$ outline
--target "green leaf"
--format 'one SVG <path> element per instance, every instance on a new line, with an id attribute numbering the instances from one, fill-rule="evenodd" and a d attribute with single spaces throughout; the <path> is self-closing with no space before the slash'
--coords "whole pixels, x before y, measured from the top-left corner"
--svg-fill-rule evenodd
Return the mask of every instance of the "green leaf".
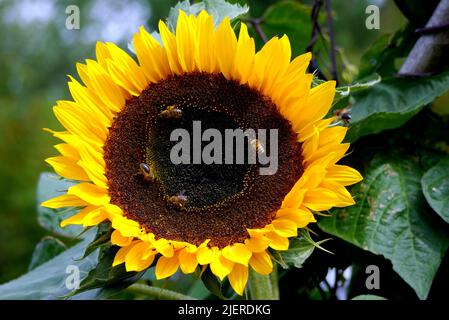
<path id="1" fill-rule="evenodd" d="M 284 2 L 277 3 L 268 8 L 262 19 L 262 27 L 268 38 L 276 36 L 282 36 L 285 34 L 289 37 L 292 47 L 292 54 L 295 56 L 304 53 L 309 42 L 312 30 L 310 21 L 311 7 L 300 3 L 292 1 L 282 1 Z"/>
<path id="2" fill-rule="evenodd" d="M 225 17 L 229 17 L 230 21 L 248 13 L 249 9 L 248 5 L 232 4 L 222 0 L 206 0 L 196 3 L 191 4 L 189 0 L 179 1 L 174 7 L 170 8 L 169 14 L 166 20 L 167 27 L 174 33 L 176 30 L 177 22 L 180 10 L 184 11 L 186 14 L 197 15 L 203 10 L 207 12 L 212 16 L 216 27 L 222 22 Z M 152 37 L 162 44 L 161 36 L 156 30 L 150 33 Z M 135 53 L 133 44 L 129 41 L 128 48 L 132 53 Z"/>
<path id="3" fill-rule="evenodd" d="M 367 294 L 368 295 L 360 295 L 353 298 L 350 300 L 371 300 L 369 301 L 376 300 L 387 300 L 386 298 L 379 296 L 375 295 L 371 295 Z"/>
<path id="4" fill-rule="evenodd" d="M 210 292 L 206 287 L 203 282 L 199 279 L 194 279 L 197 280 L 193 282 L 189 287 L 188 292 L 187 290 L 187 295 L 195 298 L 203 300 L 209 297 L 210 296 Z"/>
<path id="5" fill-rule="evenodd" d="M 311 238 L 308 232 L 304 230 L 299 237 L 290 239 L 289 249 L 285 251 L 272 251 L 271 253 L 275 261 L 279 263 L 282 268 L 287 269 L 291 267 L 302 268 L 304 263 L 310 256 L 313 252 L 316 247 L 322 249 L 319 245 L 330 239 L 322 240 L 318 242 L 314 242 Z"/>
<path id="6" fill-rule="evenodd" d="M 201 275 L 201 279 L 205 287 L 213 294 L 219 298 L 224 300 L 228 300 L 227 299 L 223 294 L 222 289 L 222 282 L 211 272 L 209 268 L 206 268 L 202 274 Z"/>
<path id="7" fill-rule="evenodd" d="M 381 81 L 381 77 L 377 74 L 376 74 L 371 75 L 371 76 L 361 80 L 357 81 L 350 85 L 337 87 L 336 90 L 336 94 L 334 100 L 334 104 L 340 100 L 356 92 L 359 92 L 368 89 Z"/>
<path id="8" fill-rule="evenodd" d="M 422 175 L 420 167 L 412 160 L 402 155 L 398 156 L 391 155 L 389 158 L 378 156 L 369 163 L 362 182 L 352 188 L 351 192 L 356 198 L 356 205 L 350 207 L 334 210 L 332 217 L 322 218 L 319 222 L 319 227 L 324 231 L 347 241 L 374 254 L 381 254 L 391 261 L 394 269 L 415 291 L 419 298 L 423 299 L 427 297 L 431 284 L 449 244 L 449 237 L 434 218 L 433 213 L 428 206 L 422 193 L 420 180 Z"/>
<path id="9" fill-rule="evenodd" d="M 205 299 L 211 296 L 211 292 L 206 287 L 201 278 L 203 274 L 198 267 L 192 274 L 183 274 L 179 269 L 172 277 L 161 279 L 157 279 L 155 273 L 155 267 L 153 263 L 153 266 L 146 270 L 145 274 L 142 276 L 141 281 L 145 281 L 149 283 L 154 287 L 169 290 L 175 292 L 201 300 Z M 215 276 L 209 280 L 217 282 L 214 283 L 215 287 L 221 287 L 221 284 Z M 204 279 L 209 276 L 208 274 Z"/>
<path id="10" fill-rule="evenodd" d="M 89 255 L 98 248 L 101 248 L 105 246 L 110 244 L 111 237 L 113 230 L 111 227 L 110 223 L 102 223 L 98 225 L 97 232 L 97 233 L 93 241 L 87 246 L 85 251 L 84 256 L 85 257 Z"/>
<path id="11" fill-rule="evenodd" d="M 167 25 L 170 30 L 174 32 L 176 29 L 177 22 L 179 14 L 179 10 L 183 11 L 187 14 L 197 15 L 201 12 L 200 11 L 204 9 L 204 3 L 202 3 L 190 4 L 190 0 L 179 1 L 174 7 L 171 8 L 168 16 L 166 20 Z"/>
<path id="12" fill-rule="evenodd" d="M 398 31 L 393 34 L 385 34 L 376 39 L 362 56 L 359 69 L 359 78 L 363 78 L 374 73 L 379 73 L 382 77 L 389 76 L 396 74 L 401 64 L 400 61 L 409 54 L 412 47 L 416 41 L 416 34 L 414 34 L 415 27 L 408 25 L 405 28 Z"/>
<path id="13" fill-rule="evenodd" d="M 429 204 L 445 221 L 449 223 L 449 158 L 447 157 L 439 162 L 425 173 L 421 181 L 422 186 L 424 195 Z"/>
<path id="14" fill-rule="evenodd" d="M 77 237 L 82 232 L 83 228 L 80 226 L 68 226 L 64 228 L 60 228 L 60 222 L 65 219 L 79 212 L 79 208 L 69 208 L 53 209 L 42 207 L 40 204 L 46 200 L 65 194 L 69 187 L 75 185 L 76 182 L 62 178 L 57 175 L 52 173 L 45 172 L 40 174 L 37 190 L 37 200 L 38 222 L 42 227 L 54 234 L 71 238 Z"/>
<path id="15" fill-rule="evenodd" d="M 233 4 L 227 2 L 223 0 L 204 0 L 204 8 L 207 12 L 213 16 L 215 26 L 218 26 L 221 22 L 226 16 L 231 20 L 235 19 L 249 12 L 249 8 L 247 5 Z"/>
<path id="16" fill-rule="evenodd" d="M 223 20 L 227 16 L 231 20 L 236 18 L 247 13 L 249 9 L 246 5 L 242 6 L 239 4 L 232 4 L 227 2 L 223 0 L 205 0 L 201 2 L 192 4 L 187 0 L 179 2 L 174 6 L 170 10 L 169 15 L 166 21 L 168 26 L 170 30 L 175 31 L 178 18 L 179 14 L 179 10 L 181 10 L 188 14 L 197 15 L 203 10 L 207 11 L 211 15 L 213 16 L 215 26 L 218 26 Z"/>
<path id="17" fill-rule="evenodd" d="M 369 89 L 358 92 L 353 95 L 355 102 L 351 108 L 352 122 L 347 136 L 347 140 L 352 142 L 363 136 L 378 133 L 388 129 L 396 128 L 402 125 L 421 110 L 426 105 L 449 89 L 449 71 L 436 76 L 419 79 L 399 78 L 390 78 L 376 84 Z"/>
<path id="18" fill-rule="evenodd" d="M 69 296 L 71 296 L 82 293 L 89 290 L 100 288 L 109 291 L 109 294 L 116 293 L 140 279 L 145 271 L 139 272 L 127 272 L 125 268 L 124 264 L 119 265 L 114 267 L 112 266 L 114 258 L 118 248 L 114 246 L 107 247 L 104 247 L 100 249 L 99 257 L 95 266 L 89 272 L 80 284 L 79 288 L 75 291 L 71 292 Z"/>
<path id="19" fill-rule="evenodd" d="M 347 107 L 349 104 L 349 97 L 354 93 L 362 91 L 368 89 L 381 81 L 381 77 L 377 74 L 374 74 L 369 77 L 359 80 L 350 85 L 337 87 L 333 102 L 333 105 L 331 109 L 330 114 L 334 110 Z M 312 87 L 317 86 L 326 82 L 325 80 L 322 80 L 314 76 L 312 83 Z"/>
<path id="20" fill-rule="evenodd" d="M 66 281 L 70 273 L 66 273 L 68 266 L 78 267 L 81 282 L 96 265 L 98 258 L 98 251 L 94 252 L 85 259 L 80 260 L 88 243 L 92 240 L 95 234 L 95 230 L 90 230 L 86 235 L 85 239 L 81 242 L 41 265 L 20 277 L 7 283 L 0 285 L 0 300 L 11 299 L 31 299 L 35 300 L 42 299 L 60 299 L 68 294 L 73 290 L 67 288 Z"/>
<path id="21" fill-rule="evenodd" d="M 57 239 L 53 237 L 48 236 L 41 239 L 39 243 L 36 246 L 33 252 L 30 264 L 27 271 L 30 271 L 50 260 L 67 249 L 67 247 L 64 243 Z"/>
<path id="22" fill-rule="evenodd" d="M 297 268 L 301 268 L 303 264 L 310 256 L 314 252 L 315 246 L 302 238 L 295 238 L 290 240 L 289 250 L 285 251 L 275 251 L 271 252 L 274 259 L 282 268 L 287 269 L 293 266 Z"/>

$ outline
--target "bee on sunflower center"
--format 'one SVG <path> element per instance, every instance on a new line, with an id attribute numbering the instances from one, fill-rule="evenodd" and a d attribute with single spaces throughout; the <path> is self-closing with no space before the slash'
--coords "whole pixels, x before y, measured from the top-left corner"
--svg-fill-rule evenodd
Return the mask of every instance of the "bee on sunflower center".
<path id="1" fill-rule="evenodd" d="M 188 200 L 187 196 L 184 193 L 184 191 L 182 191 L 177 194 L 169 197 L 168 201 L 174 206 L 178 209 L 180 209 L 184 208 Z"/>
<path id="2" fill-rule="evenodd" d="M 159 113 L 159 118 L 166 119 L 178 119 L 182 117 L 182 110 L 178 108 L 177 107 L 176 105 L 173 105 L 169 106 L 164 110 Z"/>

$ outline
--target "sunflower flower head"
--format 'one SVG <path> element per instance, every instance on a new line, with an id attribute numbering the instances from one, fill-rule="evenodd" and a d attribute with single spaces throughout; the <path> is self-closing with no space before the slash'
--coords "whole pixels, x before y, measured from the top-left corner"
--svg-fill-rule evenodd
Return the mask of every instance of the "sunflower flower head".
<path id="1" fill-rule="evenodd" d="M 291 60 L 290 40 L 285 36 L 271 39 L 256 53 L 254 41 L 243 22 L 237 37 L 226 17 L 216 29 L 212 17 L 204 11 L 195 17 L 180 11 L 175 34 L 162 22 L 158 23 L 162 44 L 156 41 L 142 26 L 133 40 L 137 61 L 113 43 L 96 43 L 96 58 L 76 66 L 82 83 L 71 77 L 68 86 L 74 101 L 58 101 L 53 112 L 66 131 L 51 133 L 64 142 L 55 146 L 60 155 L 46 160 L 60 176 L 77 181 L 64 195 L 46 201 L 42 205 L 49 208 L 82 207 L 81 211 L 62 222 L 62 226 L 78 224 L 88 227 L 109 221 L 114 230 L 111 236 L 112 244 L 120 246 L 112 265 L 125 264 L 127 271 L 141 271 L 154 264 L 157 279 L 169 277 L 179 270 L 186 274 L 192 273 L 200 266 L 209 267 L 211 272 L 222 280 L 227 277 L 233 289 L 241 296 L 247 283 L 249 267 L 263 276 L 273 271 L 273 261 L 268 250 L 288 250 L 289 238 L 297 236 L 298 229 L 316 221 L 312 213 L 355 204 L 346 187 L 363 179 L 357 171 L 347 166 L 336 164 L 347 152 L 350 144 L 342 143 L 347 127 L 329 125 L 336 119 L 323 119 L 330 109 L 335 93 L 335 82 L 330 81 L 311 88 L 313 75 L 306 72 L 311 56 L 308 52 Z M 276 129 L 278 133 L 278 165 L 275 174 L 261 176 L 258 164 L 174 163 L 170 159 L 174 142 L 171 136 L 174 130 L 182 129 L 195 135 L 194 122 L 201 122 L 202 130 L 215 129 L 223 134 L 227 129 Z M 256 140 L 251 142 L 258 153 L 268 152 L 270 147 Z M 194 150 L 190 155 L 194 160 L 198 153 Z"/>

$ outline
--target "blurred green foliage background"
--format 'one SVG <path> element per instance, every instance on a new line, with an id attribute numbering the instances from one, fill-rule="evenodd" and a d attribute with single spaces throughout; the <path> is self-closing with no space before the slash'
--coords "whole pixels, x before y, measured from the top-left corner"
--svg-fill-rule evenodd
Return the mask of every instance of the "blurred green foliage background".
<path id="1" fill-rule="evenodd" d="M 63 0 L 2 0 L 0 4 L 0 213 L 0 284 L 26 272 L 34 246 L 45 233 L 36 221 L 36 185 L 39 174 L 43 171 L 51 171 L 43 159 L 56 154 L 52 146 L 56 141 L 41 129 L 45 127 L 56 129 L 60 128 L 52 114 L 52 106 L 56 100 L 70 98 L 66 83 L 68 74 L 75 74 L 75 62 L 94 57 L 95 41 L 114 41 L 124 49 L 139 26 L 143 24 L 151 30 L 155 29 L 158 20 L 167 16 L 169 9 L 178 1 L 170 0 L 135 0 L 125 1 L 89 0 L 85 1 Z M 336 45 L 346 55 L 348 67 L 357 65 L 362 54 L 372 41 L 381 35 L 398 29 L 405 21 L 392 0 L 336 0 L 333 4 Z M 366 16 L 365 9 L 368 4 L 375 4 L 381 7 L 381 30 L 368 30 L 364 27 Z M 66 7 L 71 4 L 79 5 L 81 15 L 81 30 L 69 30 L 65 29 Z M 251 17 L 260 17 L 276 0 L 263 1 L 250 0 L 239 3 L 249 3 Z M 289 41 L 307 43 L 311 38 L 302 39 L 298 37 Z M 312 1 L 297 1 L 305 4 Z"/>

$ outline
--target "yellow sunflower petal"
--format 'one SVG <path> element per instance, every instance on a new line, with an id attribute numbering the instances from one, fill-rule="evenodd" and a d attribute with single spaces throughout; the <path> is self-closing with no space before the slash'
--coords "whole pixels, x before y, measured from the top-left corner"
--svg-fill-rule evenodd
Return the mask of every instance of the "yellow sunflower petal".
<path id="1" fill-rule="evenodd" d="M 210 72 L 212 73 L 217 71 L 217 63 L 215 57 L 215 34 L 213 18 L 207 12 L 203 10 L 198 16 L 197 26 L 198 48 L 196 51 L 195 60 L 199 70 L 205 72 Z"/>
<path id="2" fill-rule="evenodd" d="M 171 257 L 174 255 L 174 251 L 173 247 L 171 243 L 165 239 L 160 239 L 154 242 L 154 246 L 157 250 L 160 253 L 164 256 L 167 257 Z"/>
<path id="3" fill-rule="evenodd" d="M 348 127 L 337 126 L 335 127 L 327 128 L 321 132 L 320 131 L 320 135 L 319 146 L 320 148 L 330 144 L 336 145 L 341 143 L 343 140 L 347 132 L 348 128 Z"/>
<path id="4" fill-rule="evenodd" d="M 114 230 L 111 235 L 111 243 L 118 246 L 125 247 L 129 245 L 130 245 L 133 240 L 133 237 L 127 237 L 123 236 L 119 230 Z"/>
<path id="5" fill-rule="evenodd" d="M 262 275 L 266 275 L 270 274 L 273 270 L 273 265 L 272 260 L 268 252 L 265 251 L 257 253 L 254 253 L 249 262 L 250 266 L 258 273 Z"/>
<path id="6" fill-rule="evenodd" d="M 296 224 L 297 228 L 302 228 L 306 226 L 311 222 L 316 222 L 316 221 L 312 213 L 307 208 L 303 207 L 304 208 L 283 208 L 277 211 L 277 217 L 281 218 L 282 219 L 287 219 L 294 222 Z"/>
<path id="7" fill-rule="evenodd" d="M 125 262 L 125 266 L 127 271 L 140 271 L 144 270 L 150 266 L 154 260 L 155 255 L 151 253 L 151 247 L 149 243 L 142 241 L 132 247 L 126 255 Z"/>
<path id="8" fill-rule="evenodd" d="M 239 37 L 236 50 L 235 60 L 234 64 L 235 64 L 237 70 L 238 78 L 236 73 L 236 80 L 243 84 L 247 82 L 250 76 L 253 69 L 254 60 L 255 54 L 255 44 L 254 39 L 249 37 L 247 27 L 244 23 L 241 23 Z"/>
<path id="9" fill-rule="evenodd" d="M 129 71 L 125 69 L 122 65 L 111 60 L 107 60 L 108 71 L 113 81 L 134 96 L 139 96 L 145 87 L 140 85 L 136 85 L 129 77 L 128 73 Z"/>
<path id="10" fill-rule="evenodd" d="M 312 58 L 312 54 L 309 52 L 302 54 L 293 59 L 288 67 L 286 74 L 291 76 L 291 78 L 295 77 L 299 74 L 304 74 L 306 71 L 309 65 Z"/>
<path id="11" fill-rule="evenodd" d="M 176 42 L 179 62 L 184 72 L 191 72 L 195 70 L 195 52 L 196 46 L 195 27 L 191 25 L 191 21 L 184 12 L 180 10 L 176 28 Z"/>
<path id="12" fill-rule="evenodd" d="M 235 264 L 235 263 L 227 259 L 220 253 L 219 253 L 215 259 L 210 263 L 210 268 L 213 274 L 214 274 L 222 280 L 231 272 Z"/>
<path id="13" fill-rule="evenodd" d="M 96 58 L 99 64 L 105 69 L 107 68 L 107 64 L 106 60 L 109 59 L 111 59 L 111 55 L 108 48 L 106 44 L 98 41 L 96 44 Z"/>
<path id="14" fill-rule="evenodd" d="M 273 220 L 272 225 L 273 223 L 275 233 L 283 237 L 290 237 L 297 236 L 297 227 L 296 223 L 290 220 L 280 218 L 282 219 L 277 219 Z"/>
<path id="15" fill-rule="evenodd" d="M 325 180 L 321 185 L 321 187 L 325 188 L 332 192 L 337 196 L 337 200 L 338 200 L 335 204 L 336 207 L 342 207 L 349 206 L 355 204 L 355 202 L 351 195 L 347 190 L 345 187 L 340 184 L 330 180 Z"/>
<path id="16" fill-rule="evenodd" d="M 253 252 L 253 255 L 256 252 L 260 252 L 264 251 L 268 248 L 270 241 L 269 239 L 264 236 L 261 236 L 257 237 L 252 237 L 246 240 L 245 243 L 248 248 Z"/>
<path id="17" fill-rule="evenodd" d="M 107 61 L 105 61 L 106 65 L 104 69 L 98 64 L 91 60 L 87 60 L 87 65 L 90 78 L 91 89 L 99 96 L 102 97 L 102 101 L 110 110 L 114 112 L 118 112 L 122 109 L 125 104 L 125 99 L 129 97 L 125 93 L 126 91 L 122 90 L 119 85 L 114 82 L 111 77 L 105 70 L 107 70 Z"/>
<path id="18" fill-rule="evenodd" d="M 328 113 L 333 101 L 335 93 L 335 81 L 328 81 L 311 89 L 307 104 L 314 107 L 303 108 L 297 111 L 301 113 L 301 120 L 303 120 L 299 123 L 303 126 L 309 123 L 314 122 L 324 117 Z"/>
<path id="19" fill-rule="evenodd" d="M 82 167 L 91 180 L 98 186 L 104 189 L 107 189 L 107 181 L 105 175 L 105 165 L 104 160 L 101 154 L 86 144 L 80 143 L 79 145 L 79 149 L 81 160 L 77 164 Z"/>
<path id="20" fill-rule="evenodd" d="M 279 235 L 275 232 L 271 232 L 266 235 L 270 240 L 270 242 L 269 246 L 274 249 L 279 251 L 288 250 L 289 245 L 289 241 L 287 237 L 284 237 Z"/>
<path id="21" fill-rule="evenodd" d="M 281 112 L 286 118 L 292 122 L 292 127 L 297 130 L 300 126 L 296 124 L 296 110 L 302 108 L 305 103 L 307 102 L 307 98 L 309 93 L 311 84 L 313 79 L 313 75 L 309 74 L 302 74 L 288 81 L 284 81 L 280 80 L 282 82 L 277 82 L 276 86 L 272 94 L 273 99 L 278 105 Z"/>
<path id="22" fill-rule="evenodd" d="M 78 150 L 73 146 L 67 143 L 60 143 L 62 144 L 54 145 L 55 149 L 59 151 L 61 155 L 75 162 L 74 163 L 81 159 L 80 158 Z"/>
<path id="23" fill-rule="evenodd" d="M 105 133 L 101 130 L 97 130 L 93 129 L 88 122 L 89 116 L 79 108 L 76 108 L 74 103 L 67 101 L 58 101 L 58 103 L 53 109 L 54 114 L 61 124 L 70 132 L 88 142 L 93 144 L 97 146 L 101 146 L 106 138 Z"/>
<path id="24" fill-rule="evenodd" d="M 222 74 L 228 79 L 232 79 L 232 76 L 235 66 L 228 61 L 234 61 L 237 44 L 237 40 L 234 32 L 230 24 L 230 21 L 228 17 L 225 17 L 217 29 L 215 36 L 216 50 L 217 59 L 218 65 Z"/>
<path id="25" fill-rule="evenodd" d="M 69 76 L 70 80 L 71 80 L 68 84 L 71 95 L 78 105 L 78 108 L 86 112 L 92 113 L 98 118 L 99 122 L 107 126 L 109 124 L 112 117 L 111 109 L 109 109 L 107 105 L 102 100 L 98 98 L 98 94 L 103 93 L 100 91 L 95 91 L 99 88 L 95 78 L 95 73 L 91 73 L 92 65 L 96 63 L 87 60 L 86 70 L 89 75 L 89 88 L 83 86 L 76 80 L 73 77 Z"/>
<path id="26" fill-rule="evenodd" d="M 139 29 L 140 33 L 136 33 L 133 40 L 134 48 L 142 70 L 148 81 L 155 83 L 164 78 L 170 73 L 168 60 L 164 48 L 142 27 Z"/>
<path id="27" fill-rule="evenodd" d="M 250 249 L 244 244 L 240 243 L 237 243 L 226 247 L 222 249 L 222 255 L 227 259 L 234 262 L 247 266 L 247 265 L 252 253 Z"/>
<path id="28" fill-rule="evenodd" d="M 333 207 L 337 203 L 338 199 L 336 195 L 333 192 L 321 187 L 319 187 L 312 190 L 308 190 L 304 198 L 303 202 L 304 206 L 312 210 L 317 211 L 323 211 L 328 210 Z"/>
<path id="29" fill-rule="evenodd" d="M 85 201 L 74 195 L 65 194 L 48 200 L 41 203 L 41 207 L 42 206 L 54 209 L 66 207 L 71 207 L 86 206 L 87 204 Z"/>
<path id="30" fill-rule="evenodd" d="M 302 203 L 304 196 L 307 191 L 308 190 L 304 188 L 304 184 L 306 183 L 307 177 L 303 176 L 294 186 L 289 192 L 284 199 L 283 204 L 282 202 L 282 207 L 296 208 L 300 206 Z"/>
<path id="31" fill-rule="evenodd" d="M 83 226 L 86 227 L 97 225 L 107 219 L 107 215 L 103 207 L 99 207 L 89 212 L 83 219 Z"/>
<path id="32" fill-rule="evenodd" d="M 80 63 L 76 63 L 76 66 L 77 72 L 81 79 L 83 83 L 87 86 L 91 85 L 90 84 L 90 81 L 88 72 L 87 67 L 85 64 Z"/>
<path id="33" fill-rule="evenodd" d="M 88 203 L 95 206 L 101 206 L 105 204 L 109 203 L 110 199 L 107 190 L 90 183 L 81 183 L 76 185 L 69 188 L 68 190 L 68 194 L 74 195 L 78 197 Z"/>
<path id="34" fill-rule="evenodd" d="M 125 82 L 130 86 L 134 87 L 138 94 L 147 86 L 147 82 L 144 74 L 142 70 L 138 65 L 133 58 L 132 58 L 123 50 L 116 45 L 112 43 L 107 43 L 107 46 L 110 52 L 111 58 L 107 61 L 108 67 L 112 65 L 116 67 L 121 70 L 122 76 L 120 80 L 122 83 Z"/>
<path id="35" fill-rule="evenodd" d="M 179 61 L 178 56 L 176 40 L 175 34 L 174 36 L 162 20 L 159 23 L 159 30 L 161 37 L 167 56 L 170 69 L 174 74 L 182 74 L 182 68 Z"/>
<path id="36" fill-rule="evenodd" d="M 189 274 L 195 271 L 198 265 L 198 261 L 195 253 L 192 253 L 185 249 L 182 249 L 179 254 L 179 261 L 180 267 L 183 273 L 188 274 Z"/>
<path id="37" fill-rule="evenodd" d="M 306 158 L 304 162 L 311 166 L 314 162 L 318 161 L 327 155 L 332 152 L 334 156 L 333 155 L 333 159 L 330 160 L 330 163 L 335 163 L 343 157 L 348 150 L 350 146 L 349 143 L 344 143 L 336 146 L 332 145 L 325 146 L 319 149 L 313 154 L 308 157 L 310 158 Z"/>
<path id="38" fill-rule="evenodd" d="M 115 229 L 120 230 L 120 231 L 123 236 L 131 237 L 135 237 L 139 235 L 141 231 L 141 229 L 138 223 L 134 221 L 121 216 L 113 216 L 115 217 L 111 220 L 112 222 L 112 227 Z"/>
<path id="39" fill-rule="evenodd" d="M 317 128 L 318 129 L 320 133 L 328 128 L 331 123 L 335 121 L 335 117 L 331 117 L 331 118 L 321 120 L 309 123 L 306 126 L 297 128 L 296 130 L 298 133 L 298 141 L 303 142 L 310 138 L 315 134 L 316 134 L 315 128 Z"/>
<path id="40" fill-rule="evenodd" d="M 138 243 L 140 243 L 140 241 L 134 241 L 129 245 L 125 247 L 120 248 L 116 254 L 112 265 L 114 267 L 117 265 L 124 263 L 127 255 L 132 248 Z"/>
<path id="41" fill-rule="evenodd" d="M 91 206 L 87 206 L 89 207 L 86 207 L 76 214 L 68 218 L 61 221 L 60 226 L 63 227 L 67 226 L 68 225 L 82 225 L 84 219 L 87 214 L 96 209 L 96 207 Z"/>
<path id="42" fill-rule="evenodd" d="M 71 159 L 67 157 L 61 156 L 53 157 L 44 160 L 49 164 L 50 164 L 56 173 L 61 176 L 67 179 L 82 181 L 89 181 L 90 179 L 86 173 L 83 168 L 82 168 L 75 162 Z"/>
<path id="43" fill-rule="evenodd" d="M 307 140 L 303 143 L 302 149 L 303 149 L 302 153 L 306 159 L 313 155 L 315 153 L 319 146 L 320 138 L 320 133 L 318 129 L 319 128 L 314 127 L 314 134 Z"/>
<path id="44" fill-rule="evenodd" d="M 304 174 L 307 178 L 304 182 L 304 188 L 311 189 L 313 189 L 319 186 L 326 176 L 326 171 L 325 167 L 318 165 L 317 166 L 309 167 Z"/>
<path id="45" fill-rule="evenodd" d="M 356 170 L 348 166 L 342 165 L 334 165 L 327 170 L 327 179 L 333 180 L 334 181 L 344 186 L 346 186 L 354 184 L 360 182 L 363 178 L 360 173 Z"/>
<path id="46" fill-rule="evenodd" d="M 204 265 L 211 263 L 214 260 L 218 254 L 218 248 L 216 247 L 211 248 L 207 247 L 202 247 L 200 248 L 199 248 L 197 253 L 197 257 L 199 264 Z"/>
<path id="47" fill-rule="evenodd" d="M 156 265 L 155 273 L 157 279 L 161 279 L 169 277 L 174 274 L 178 270 L 179 264 L 179 259 L 177 254 L 176 254 L 171 257 L 160 256 Z"/>
<path id="48" fill-rule="evenodd" d="M 231 286 L 239 295 L 243 295 L 244 290 L 248 281 L 248 268 L 249 267 L 238 264 L 236 264 L 233 268 L 232 272 L 229 274 L 228 278 Z"/>
<path id="49" fill-rule="evenodd" d="M 275 85 L 277 81 L 282 81 L 282 78 L 288 67 L 290 63 L 291 55 L 291 50 L 290 43 L 288 38 L 285 34 L 283 37 L 275 41 L 265 65 L 264 78 L 261 88 L 261 91 L 266 94 L 271 94 L 273 85 Z"/>

